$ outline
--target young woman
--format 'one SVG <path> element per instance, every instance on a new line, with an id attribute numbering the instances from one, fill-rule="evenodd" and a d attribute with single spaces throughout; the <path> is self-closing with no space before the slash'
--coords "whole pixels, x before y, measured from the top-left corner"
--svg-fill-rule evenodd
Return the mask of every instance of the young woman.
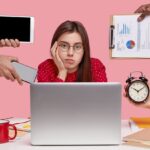
<path id="1" fill-rule="evenodd" d="M 106 82 L 107 80 L 106 74 L 105 71 L 105 67 L 100 60 L 94 58 L 90 58 L 90 48 L 88 36 L 86 31 L 84 27 L 80 22 L 76 21 L 66 21 L 60 25 L 56 30 L 52 39 L 50 54 L 51 52 L 52 59 L 48 59 L 41 63 L 38 67 L 38 73 L 37 78 L 38 82 Z"/>

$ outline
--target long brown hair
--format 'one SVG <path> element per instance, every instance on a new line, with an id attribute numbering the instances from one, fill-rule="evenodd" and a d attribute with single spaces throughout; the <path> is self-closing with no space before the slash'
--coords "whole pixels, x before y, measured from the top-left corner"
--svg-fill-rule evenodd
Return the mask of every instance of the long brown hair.
<path id="1" fill-rule="evenodd" d="M 52 39 L 51 46 L 52 47 L 55 42 L 56 41 L 57 41 L 60 36 L 65 33 L 68 32 L 72 33 L 73 32 L 78 32 L 80 35 L 82 40 L 84 52 L 83 57 L 79 65 L 77 78 L 77 82 L 91 82 L 92 79 L 91 74 L 91 70 L 90 53 L 90 48 L 88 35 L 85 28 L 82 24 L 83 23 L 81 23 L 77 21 L 67 21 L 63 22 L 63 23 L 59 25 L 54 34 Z"/>

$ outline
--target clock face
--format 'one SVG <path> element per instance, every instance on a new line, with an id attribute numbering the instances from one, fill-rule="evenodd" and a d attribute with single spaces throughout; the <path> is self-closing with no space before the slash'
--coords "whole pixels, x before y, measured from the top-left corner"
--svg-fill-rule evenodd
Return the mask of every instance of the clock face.
<path id="1" fill-rule="evenodd" d="M 138 80 L 136 81 L 135 81 L 132 83 L 131 84 L 129 87 L 129 92 L 128 90 L 129 94 L 128 92 L 129 96 L 129 98 L 134 101 L 138 103 L 140 103 L 144 101 L 148 98 L 149 94 L 149 89 L 147 85 L 148 84 L 146 84 L 143 82 L 139 80 Z"/>

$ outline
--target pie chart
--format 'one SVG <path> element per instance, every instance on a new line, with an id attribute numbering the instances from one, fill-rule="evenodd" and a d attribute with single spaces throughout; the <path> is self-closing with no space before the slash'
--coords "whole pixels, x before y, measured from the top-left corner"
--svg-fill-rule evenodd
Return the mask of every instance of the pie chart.
<path id="1" fill-rule="evenodd" d="M 132 40 L 128 40 L 130 41 L 127 41 L 126 45 L 128 49 L 133 49 L 135 46 L 135 42 Z"/>

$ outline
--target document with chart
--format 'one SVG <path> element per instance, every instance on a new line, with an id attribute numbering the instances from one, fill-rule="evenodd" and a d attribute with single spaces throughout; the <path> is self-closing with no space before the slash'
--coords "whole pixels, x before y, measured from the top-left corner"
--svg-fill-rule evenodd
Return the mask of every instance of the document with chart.
<path id="1" fill-rule="evenodd" d="M 114 15 L 112 18 L 110 29 L 110 39 L 109 46 L 112 51 L 112 53 L 111 51 L 112 57 L 118 57 L 137 58 L 150 58 L 150 16 L 148 16 L 141 22 L 137 22 L 137 19 L 140 14 L 136 15 Z"/>

